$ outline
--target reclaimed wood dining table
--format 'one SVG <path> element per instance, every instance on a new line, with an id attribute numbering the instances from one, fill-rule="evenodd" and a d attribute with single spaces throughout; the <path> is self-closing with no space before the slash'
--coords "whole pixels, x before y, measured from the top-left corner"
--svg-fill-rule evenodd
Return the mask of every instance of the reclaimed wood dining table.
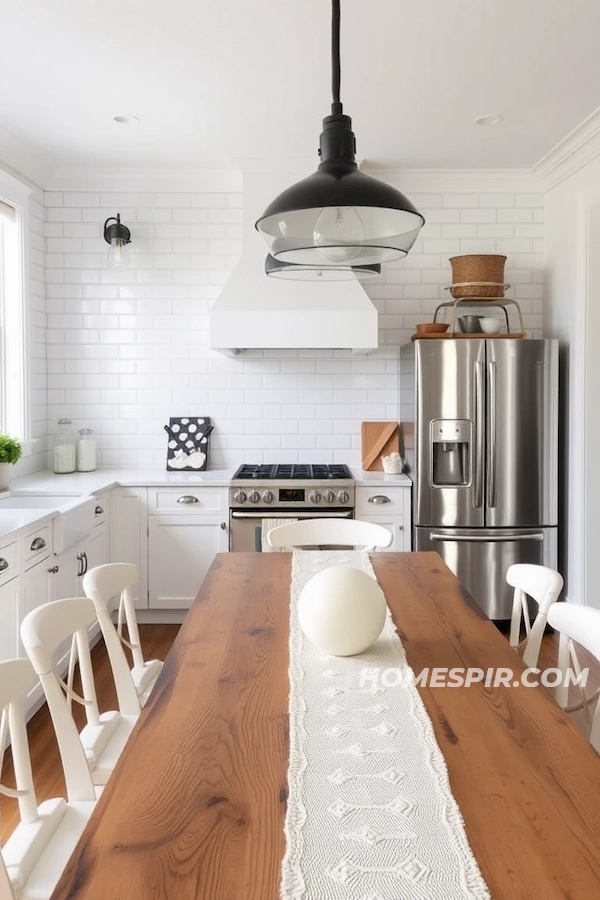
<path id="1" fill-rule="evenodd" d="M 217 555 L 167 657 L 161 676 L 51 898 L 60 900 L 277 900 L 283 854 L 288 762 L 288 654 L 291 553 Z M 467 688 L 418 686 L 447 764 L 451 787 L 463 816 L 468 839 L 494 900 L 592 900 L 600 896 L 600 759 L 543 688 L 474 685 Z M 436 553 L 378 553 L 370 557 L 414 673 L 435 667 L 524 669 L 505 638 L 485 616 Z"/>

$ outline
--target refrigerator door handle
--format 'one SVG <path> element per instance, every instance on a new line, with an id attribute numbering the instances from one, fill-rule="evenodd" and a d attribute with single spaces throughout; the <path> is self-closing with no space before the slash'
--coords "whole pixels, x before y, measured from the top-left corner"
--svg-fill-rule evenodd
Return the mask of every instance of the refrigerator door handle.
<path id="1" fill-rule="evenodd" d="M 474 482 L 475 491 L 474 506 L 477 508 L 481 508 L 483 504 L 483 481 L 484 471 L 485 437 L 484 433 L 485 423 L 484 375 L 483 362 L 479 361 L 475 363 L 475 394 L 476 416 L 476 433 L 475 438 L 476 444 Z"/>
<path id="2" fill-rule="evenodd" d="M 473 536 L 444 534 L 435 532 L 430 533 L 430 539 L 434 540 L 450 542 L 494 542 L 498 543 L 502 542 L 519 541 L 531 541 L 542 542 L 544 539 L 544 533 L 523 534 L 508 536 L 495 536 L 477 535 Z"/>
<path id="3" fill-rule="evenodd" d="M 488 413 L 489 417 L 489 441 L 488 494 L 488 504 L 490 508 L 495 508 L 496 504 L 497 460 L 497 389 L 496 364 L 495 361 L 488 364 L 488 377 L 489 399 Z"/>

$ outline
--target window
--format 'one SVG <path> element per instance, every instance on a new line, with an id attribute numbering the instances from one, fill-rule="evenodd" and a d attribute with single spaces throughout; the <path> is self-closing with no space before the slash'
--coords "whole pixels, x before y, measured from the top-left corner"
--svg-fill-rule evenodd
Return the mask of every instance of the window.
<path id="1" fill-rule="evenodd" d="M 22 439 L 29 437 L 27 431 L 25 393 L 26 383 L 26 358 L 25 311 L 23 281 L 22 218 L 20 207 L 5 200 L 0 195 L 0 432 Z"/>

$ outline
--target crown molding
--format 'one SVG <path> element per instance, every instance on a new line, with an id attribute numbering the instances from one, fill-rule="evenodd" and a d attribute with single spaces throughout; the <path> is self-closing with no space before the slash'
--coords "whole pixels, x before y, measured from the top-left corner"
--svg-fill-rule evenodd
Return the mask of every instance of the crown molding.
<path id="1" fill-rule="evenodd" d="M 104 191 L 127 192 L 149 191 L 154 192 L 184 192 L 217 193 L 240 192 L 242 188 L 242 173 L 237 166 L 209 169 L 131 169 L 115 169 L 91 167 L 74 167 L 64 166 L 53 170 L 45 180 L 44 187 L 46 191 Z"/>
<path id="2" fill-rule="evenodd" d="M 563 181 L 577 172 L 600 154 L 600 106 L 585 119 L 560 141 L 534 165 L 531 171 L 538 178 L 543 190 L 547 191 L 555 187 Z"/>

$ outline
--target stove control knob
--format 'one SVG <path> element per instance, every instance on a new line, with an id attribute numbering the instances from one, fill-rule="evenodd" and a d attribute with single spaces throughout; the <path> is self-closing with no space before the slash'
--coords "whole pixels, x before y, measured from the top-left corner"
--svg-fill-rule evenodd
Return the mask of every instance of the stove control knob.
<path id="1" fill-rule="evenodd" d="M 350 498 L 349 492 L 345 490 L 341 490 L 340 492 L 339 490 L 337 497 L 339 502 L 343 504 L 347 504 L 349 502 Z"/>
<path id="2" fill-rule="evenodd" d="M 258 491 L 254 490 L 253 489 L 250 493 L 248 498 L 250 502 L 254 504 L 258 503 L 260 499 L 260 495 Z"/>
<path id="3" fill-rule="evenodd" d="M 273 503 L 274 499 L 274 495 L 272 491 L 268 490 L 264 492 L 263 491 L 262 498 L 263 502 L 267 504 Z"/>
<path id="4" fill-rule="evenodd" d="M 324 495 L 324 498 L 327 503 L 333 503 L 335 500 L 335 494 L 333 490 L 327 490 Z"/>
<path id="5" fill-rule="evenodd" d="M 314 490 L 309 492 L 308 499 L 310 503 L 314 503 L 315 504 L 320 502 L 321 498 L 321 493 L 318 491 Z"/>
<path id="6" fill-rule="evenodd" d="M 238 490 L 233 493 L 233 498 L 236 503 L 242 503 L 246 501 L 246 493 L 242 490 Z"/>

